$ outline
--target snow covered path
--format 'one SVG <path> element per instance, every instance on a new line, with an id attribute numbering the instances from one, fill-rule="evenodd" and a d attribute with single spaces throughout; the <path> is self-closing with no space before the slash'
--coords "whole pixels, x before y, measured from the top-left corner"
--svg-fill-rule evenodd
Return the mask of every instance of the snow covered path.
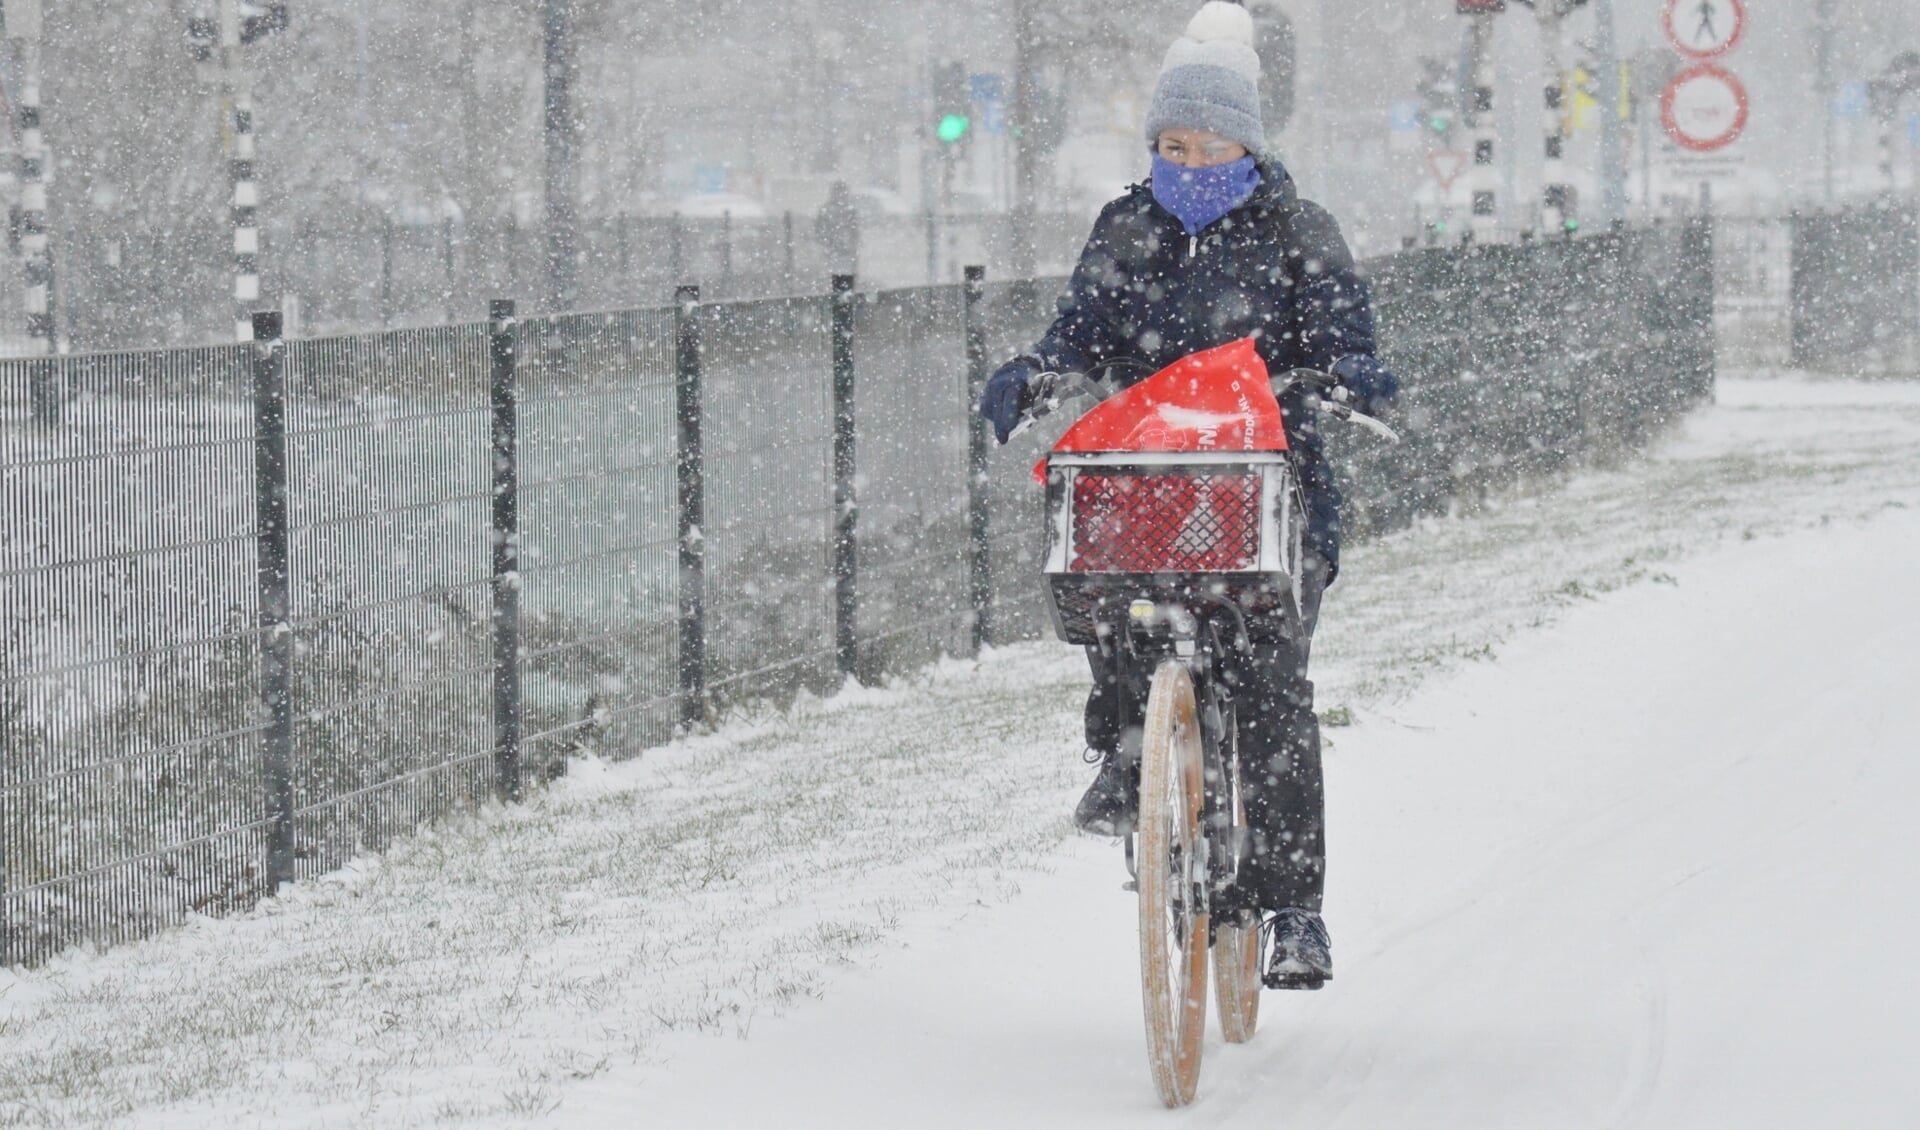
<path id="1" fill-rule="evenodd" d="M 1920 743 L 1909 635 L 1920 568 L 1920 384 L 1724 381 L 1720 398 L 1646 460 L 1522 493 L 1351 551 L 1316 650 L 1322 708 L 1350 707 L 1361 724 L 1329 732 L 1333 870 L 1329 904 L 1340 977 L 1324 994 L 1276 1000 L 1259 1041 L 1211 1055 L 1201 1105 L 1174 1120 L 1322 1125 L 1599 1125 L 1920 1121 L 1920 1102 L 1891 1057 L 1915 1045 L 1913 977 L 1897 963 L 1913 922 L 1912 839 L 1896 822 L 1918 783 L 1904 761 Z M 1072 650 L 1040 643 L 756 720 L 615 767 L 590 765 L 526 806 L 456 822 L 234 921 L 201 921 L 148 942 L 0 976 L 0 1125 L 415 1124 L 787 1125 L 1165 1120 L 1144 1078 L 1127 914 L 1115 850 L 1069 837 L 1065 816 L 1084 776 L 1076 739 L 1085 672 Z"/>
<path id="2" fill-rule="evenodd" d="M 826 1000 L 741 1042 L 691 1049 L 661 1079 L 599 1083 L 570 1103 L 570 1125 L 624 1125 L 620 1113 L 642 1103 L 658 1126 L 886 1126 L 902 1111 L 913 1126 L 1345 1126 L 1500 1127 L 1913 1125 L 1920 1116 L 1920 1082 L 1908 1061 L 1920 1041 L 1920 972 L 1910 955 L 1920 904 L 1911 808 L 1920 792 L 1920 712 L 1912 634 L 1920 616 L 1920 509 L 1855 527 L 1745 545 L 1676 567 L 1670 582 L 1613 594 L 1341 735 L 1330 758 L 1331 896 L 1338 978 L 1321 994 L 1266 994 L 1263 1032 L 1244 1048 L 1210 1040 L 1200 1103 L 1173 1116 L 1159 1109 L 1144 1070 L 1130 910 L 1113 847 L 1088 844 L 1063 852 L 1059 871 L 950 931 L 922 934 L 875 970 L 844 976 Z"/>

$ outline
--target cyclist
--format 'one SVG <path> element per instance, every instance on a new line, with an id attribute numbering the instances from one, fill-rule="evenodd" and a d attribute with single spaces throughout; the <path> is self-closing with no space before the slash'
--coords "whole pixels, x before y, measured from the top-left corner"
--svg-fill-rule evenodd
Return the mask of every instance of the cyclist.
<path id="1" fill-rule="evenodd" d="M 1272 372 L 1302 367 L 1326 370 L 1341 380 L 1333 395 L 1373 411 L 1397 391 L 1398 382 L 1376 358 L 1369 295 L 1336 223 L 1324 209 L 1299 197 L 1290 175 L 1265 144 L 1251 16 L 1237 4 L 1214 0 L 1203 5 L 1165 56 L 1145 123 L 1152 175 L 1104 208 L 1080 257 L 1056 321 L 1037 344 L 999 369 L 986 384 L 981 409 L 1003 444 L 1032 403 L 1031 381 L 1041 372 L 1109 372 L 1109 379 L 1127 384 L 1193 353 L 1250 336 Z M 1320 914 L 1324 881 L 1323 795 L 1319 732 L 1307 670 L 1307 640 L 1290 640 L 1278 621 L 1252 624 L 1253 658 L 1223 673 L 1234 692 L 1254 849 L 1239 878 L 1244 907 L 1261 909 L 1275 941 L 1265 978 L 1270 987 L 1317 988 L 1331 975 L 1330 943 Z M 1102 766 L 1074 814 L 1079 828 L 1103 836 L 1128 834 L 1136 817 L 1143 689 L 1123 685 L 1113 654 L 1087 648 L 1095 682 L 1086 707 L 1086 740 Z M 1309 502 L 1301 615 L 1310 634 L 1323 590 L 1338 575 L 1339 501 L 1304 387 L 1281 397 L 1288 440 Z"/>

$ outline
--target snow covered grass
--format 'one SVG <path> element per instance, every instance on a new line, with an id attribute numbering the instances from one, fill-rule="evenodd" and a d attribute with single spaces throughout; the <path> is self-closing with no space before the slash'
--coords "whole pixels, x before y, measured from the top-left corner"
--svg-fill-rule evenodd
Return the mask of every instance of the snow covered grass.
<path id="1" fill-rule="evenodd" d="M 678 1032 L 746 1034 L 756 1014 L 817 994 L 829 969 L 933 904 L 1000 898 L 1064 836 L 1070 763 L 1045 756 L 1032 736 L 1074 708 L 1073 672 L 1054 655 L 1030 649 L 981 664 L 950 662 L 898 687 L 799 702 L 787 715 L 745 720 L 625 766 L 588 762 L 523 808 L 499 809 L 420 835 L 386 855 L 299 889 L 238 922 L 206 921 L 100 957 L 67 957 L 0 987 L 0 1124 L 97 1123 L 121 1112 L 282 1092 L 288 1103 L 326 1120 L 454 1121 L 549 1108 L 565 1080 L 649 1057 L 658 1038 Z M 1009 702 L 1051 686 L 1056 710 L 992 720 Z M 987 718 L 970 741 L 954 741 L 957 719 Z"/>
<path id="2" fill-rule="evenodd" d="M 1807 525 L 1867 517 L 1889 507 L 1920 506 L 1920 383 L 1722 380 L 1716 406 L 1696 412 L 1640 460 L 1611 471 L 1583 471 L 1564 481 L 1526 484 L 1479 504 L 1457 518 L 1419 523 L 1415 528 L 1345 550 L 1342 581 L 1329 592 L 1314 661 L 1322 706 L 1390 700 L 1456 659 L 1486 659 L 1514 631 L 1546 622 L 1560 608 L 1639 581 L 1667 581 L 1666 563 L 1726 539 L 1773 535 Z"/>
<path id="3" fill-rule="evenodd" d="M 787 714 L 738 715 L 721 729 L 620 766 L 582 762 L 548 794 L 439 827 L 234 920 L 205 920 L 105 954 L 71 954 L 33 972 L 0 973 L 0 1125 L 404 1124 L 514 1122 L 567 1107 L 578 1080 L 663 1063 L 715 1036 L 751 1037 L 757 1020 L 793 1009 L 906 938 L 1007 898 L 1084 849 L 1069 845 L 1068 809 L 1086 772 L 1078 757 L 1083 666 L 1075 650 L 1042 642 L 941 665 L 888 686 L 799 701 Z M 1465 513 L 1348 550 L 1342 581 L 1330 595 L 1315 656 L 1322 709 L 1366 725 L 1434 674 L 1497 656 L 1520 633 L 1614 588 L 1660 581 L 1682 560 L 1731 541 L 1856 520 L 1920 499 L 1920 384 L 1723 381 L 1718 405 L 1697 412 L 1643 461 L 1501 496 Z M 1336 759 L 1346 732 L 1330 729 Z"/>

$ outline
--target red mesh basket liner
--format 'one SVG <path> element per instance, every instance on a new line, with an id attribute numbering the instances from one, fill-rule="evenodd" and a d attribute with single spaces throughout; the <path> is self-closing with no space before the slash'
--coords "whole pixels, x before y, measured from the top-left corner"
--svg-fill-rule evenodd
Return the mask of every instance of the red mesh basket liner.
<path id="1" fill-rule="evenodd" d="M 1072 506 L 1073 572 L 1202 572 L 1250 570 L 1255 566 L 1258 553 L 1260 476 L 1242 471 L 1216 474 L 1114 473 L 1083 471 L 1074 480 Z"/>

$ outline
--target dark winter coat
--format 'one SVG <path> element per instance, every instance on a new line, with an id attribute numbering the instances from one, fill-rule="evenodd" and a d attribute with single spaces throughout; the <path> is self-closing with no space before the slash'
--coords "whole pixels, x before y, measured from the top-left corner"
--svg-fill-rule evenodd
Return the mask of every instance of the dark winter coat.
<path id="1" fill-rule="evenodd" d="M 1299 197 L 1293 180 L 1277 162 L 1263 161 L 1261 183 L 1247 201 L 1192 238 L 1154 199 L 1148 181 L 1137 185 L 1102 210 L 1072 277 L 1057 320 L 1030 353 L 1044 370 L 1086 372 L 1116 357 L 1145 363 L 1108 370 L 1108 379 L 1127 385 L 1193 353 L 1250 336 L 1272 372 L 1303 366 L 1325 370 L 1349 353 L 1371 358 L 1376 346 L 1368 292 L 1337 224 L 1325 209 Z M 1282 412 L 1309 501 L 1307 544 L 1337 572 L 1340 499 L 1302 390 L 1283 397 Z M 1389 388 L 1355 389 L 1365 398 L 1391 395 Z"/>

